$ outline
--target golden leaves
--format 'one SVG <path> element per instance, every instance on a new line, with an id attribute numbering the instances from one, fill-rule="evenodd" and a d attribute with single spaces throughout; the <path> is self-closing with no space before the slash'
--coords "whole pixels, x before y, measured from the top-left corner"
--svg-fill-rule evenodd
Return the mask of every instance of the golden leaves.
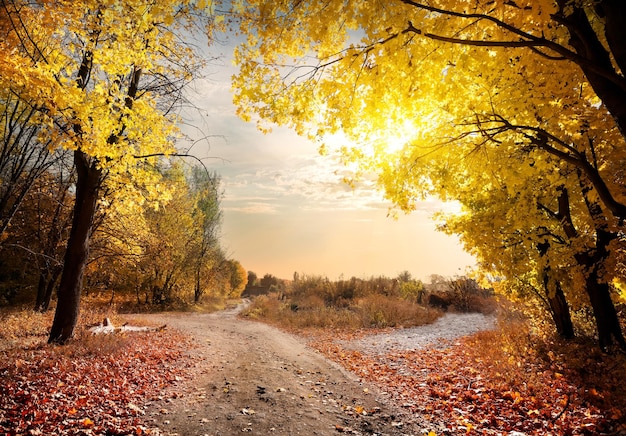
<path id="1" fill-rule="evenodd" d="M 84 0 L 78 3 L 65 0 L 44 0 L 41 9 L 25 3 L 19 5 L 19 15 L 23 28 L 8 28 L 6 37 L 0 43 L 0 52 L 3 58 L 0 77 L 1 87 L 41 111 L 38 121 L 47 127 L 38 134 L 41 141 L 50 141 L 50 148 L 81 149 L 95 159 L 108 175 L 108 183 L 114 192 L 119 189 L 132 197 L 129 188 L 133 186 L 155 186 L 156 175 L 146 163 L 174 150 L 173 141 L 178 133 L 176 116 L 166 115 L 158 108 L 161 100 L 169 96 L 143 88 L 148 81 L 156 90 L 167 89 L 167 81 L 189 80 L 189 71 L 198 63 L 193 52 L 183 43 L 177 34 L 197 18 L 192 8 L 200 8 L 211 14 L 217 2 L 162 1 L 150 4 L 137 0 L 126 0 L 120 3 L 107 0 Z M 137 69 L 142 69 L 146 81 L 133 84 Z M 156 156 L 139 160 L 136 156 Z M 76 78 L 82 76 L 80 84 Z"/>
<path id="2" fill-rule="evenodd" d="M 537 274 L 547 260 L 541 258 L 536 245 L 549 238 L 554 242 L 550 252 L 550 268 L 581 278 L 574 255 L 593 247 L 595 230 L 581 192 L 575 163 L 591 157 L 615 197 L 626 200 L 624 139 L 579 68 L 569 61 L 550 59 L 554 45 L 569 46 L 568 29 L 552 18 L 558 5 L 553 1 L 474 1 L 471 10 L 462 3 L 445 0 L 433 0 L 422 8 L 397 2 L 300 2 L 296 8 L 288 1 L 272 2 L 257 0 L 239 6 L 242 31 L 249 39 L 235 51 L 235 62 L 241 69 L 233 80 L 234 99 L 242 118 L 287 125 L 321 143 L 324 154 L 338 154 L 359 172 L 376 172 L 379 185 L 397 207 L 410 212 L 419 200 L 432 194 L 444 200 L 456 199 L 464 206 L 461 214 L 445 217 L 445 231 L 459 235 L 466 247 L 479 257 L 485 270 L 540 287 L 542 278 Z M 558 209 L 558 190 L 566 187 L 572 194 L 570 208 L 579 236 L 570 241 L 554 215 Z M 530 50 L 517 43 L 549 41 Z M 568 280 L 573 293 L 581 288 L 560 274 L 559 279 Z M 341 141 L 333 143 L 333 137 L 342 136 Z M 600 201 L 593 193 L 590 200 Z"/>

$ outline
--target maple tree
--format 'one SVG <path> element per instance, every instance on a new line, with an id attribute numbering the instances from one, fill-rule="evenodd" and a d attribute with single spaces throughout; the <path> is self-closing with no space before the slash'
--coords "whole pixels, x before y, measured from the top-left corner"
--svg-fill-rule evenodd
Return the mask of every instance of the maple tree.
<path id="1" fill-rule="evenodd" d="M 2 2 L 3 19 L 8 37 L 0 43 L 0 52 L 3 58 L 1 80 L 3 89 L 23 106 L 36 111 L 35 121 L 40 126 L 35 132 L 37 142 L 52 150 L 71 150 L 77 174 L 73 218 L 58 291 L 58 303 L 49 341 L 64 343 L 72 334 L 78 317 L 82 280 L 87 260 L 94 217 L 100 201 L 107 193 L 107 203 L 132 210 L 148 199 L 157 203 L 168 199 L 167 188 L 158 183 L 159 174 L 151 170 L 159 157 L 172 152 L 177 120 L 171 109 L 185 84 L 191 80 L 201 63 L 190 45 L 185 44 L 180 33 L 197 29 L 203 19 L 206 23 L 201 29 L 211 34 L 213 27 L 211 4 L 206 1 L 162 1 L 151 3 L 131 0 L 115 3 L 102 0 L 87 0 L 77 3 L 64 0 L 44 0 L 33 2 L 13 0 Z"/>
<path id="2" fill-rule="evenodd" d="M 601 347 L 606 350 L 614 343 L 626 349 L 614 303 L 614 286 L 623 282 L 623 231 L 626 208 L 624 184 L 626 121 L 626 21 L 626 4 L 617 0 L 583 1 L 573 0 L 513 1 L 478 0 L 473 2 L 396 0 L 391 2 L 277 1 L 255 0 L 235 3 L 240 31 L 248 37 L 234 52 L 240 71 L 234 78 L 233 87 L 240 116 L 249 121 L 255 115 L 261 128 L 267 130 L 270 122 L 287 125 L 321 143 L 321 153 L 339 153 L 358 177 L 363 172 L 375 172 L 388 198 L 401 210 L 412 211 L 417 201 L 431 195 L 461 203 L 462 213 L 442 217 L 444 230 L 459 235 L 469 251 L 475 254 L 486 277 L 498 276 L 500 289 L 517 289 L 518 295 L 538 297 L 551 310 L 560 334 L 570 337 L 569 307 L 592 306 Z"/>

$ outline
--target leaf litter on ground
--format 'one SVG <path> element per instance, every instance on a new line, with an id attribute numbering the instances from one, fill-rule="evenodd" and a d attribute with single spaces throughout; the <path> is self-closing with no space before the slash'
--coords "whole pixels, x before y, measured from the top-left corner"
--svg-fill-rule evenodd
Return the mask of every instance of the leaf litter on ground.
<path id="1" fill-rule="evenodd" d="M 346 344 L 357 343 L 367 334 L 363 331 L 349 332 L 310 329 L 303 333 L 312 346 L 332 360 L 358 375 L 364 381 L 375 384 L 395 402 L 412 413 L 419 414 L 442 429 L 437 434 L 596 435 L 626 435 L 626 387 L 623 382 L 626 360 L 623 356 L 607 356 L 589 349 L 589 344 L 561 344 L 555 348 L 564 352 L 561 356 L 552 351 L 542 352 L 541 348 L 525 350 L 523 358 L 505 349 L 499 331 L 484 331 L 452 341 L 443 341 L 420 349 L 387 351 L 378 355 L 354 349 Z"/>
<path id="2" fill-rule="evenodd" d="M 437 425 L 437 434 L 596 435 L 626 435 L 626 386 L 623 382 L 626 371 L 626 359 L 622 356 L 606 356 L 585 344 L 571 343 L 510 350 L 498 330 L 488 331 L 414 350 L 404 349 L 379 353 L 369 353 L 353 349 L 346 345 L 373 334 L 387 333 L 392 329 L 345 331 L 325 329 L 310 329 L 296 332 L 304 336 L 314 348 L 388 394 L 393 402 Z M 164 400 L 163 395 L 181 395 L 169 389 L 187 376 L 194 360 L 185 352 L 195 346 L 189 337 L 168 329 L 161 331 L 84 338 L 69 346 L 60 347 L 41 344 L 45 340 L 40 333 L 39 342 L 25 341 L 23 346 L 5 347 L 0 362 L 0 433 L 78 435 L 162 434 L 145 413 L 150 403 Z M 340 426 L 336 431 L 350 433 L 350 428 Z M 429 428 L 423 434 L 436 435 Z M 364 413 L 356 408 L 354 413 Z"/>
<path id="3" fill-rule="evenodd" d="M 163 330 L 158 332 L 132 333 L 82 338 L 68 345 L 60 346 L 41 344 L 6 350 L 0 362 L 0 434 L 80 435 L 105 434 L 109 435 L 144 434 L 160 434 L 158 428 L 151 428 L 144 415 L 150 402 L 161 400 L 164 391 L 176 396 L 175 390 L 169 391 L 164 388 L 173 386 L 184 377 L 187 364 L 183 357 L 190 344 L 188 338 L 174 331 Z"/>

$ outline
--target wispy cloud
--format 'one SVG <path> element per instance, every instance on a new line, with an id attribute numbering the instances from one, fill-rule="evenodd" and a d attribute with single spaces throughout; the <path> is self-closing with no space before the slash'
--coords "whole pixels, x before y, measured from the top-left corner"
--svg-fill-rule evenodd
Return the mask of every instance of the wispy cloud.
<path id="1" fill-rule="evenodd" d="M 277 162 L 276 166 L 244 169 L 236 174 L 224 176 L 226 195 L 229 205 L 243 204 L 260 199 L 280 204 L 277 209 L 289 207 L 305 211 L 317 211 L 381 210 L 385 212 L 392 206 L 391 202 L 385 199 L 373 178 L 365 178 L 350 186 L 342 181 L 350 174 L 348 169 L 326 157 L 310 155 L 296 158 L 292 157 L 285 161 Z M 417 212 L 432 214 L 445 209 L 450 210 L 459 207 L 454 205 L 445 205 L 434 198 L 417 203 Z M 250 213 L 254 213 L 255 209 L 249 208 Z M 253 199 L 249 197 L 254 193 Z"/>
<path id="2" fill-rule="evenodd" d="M 432 273 L 455 274 L 460 266 L 472 263 L 472 259 L 460 251 L 457 241 L 434 231 L 435 225 L 427 217 L 447 206 L 435 200 L 421 202 L 416 213 L 393 220 L 386 217 L 390 204 L 377 188 L 375 177 L 365 177 L 350 187 L 341 180 L 352 176 L 350 168 L 343 166 L 339 160 L 318 154 L 316 144 L 298 136 L 288 128 L 277 127 L 268 135 L 261 134 L 252 123 L 246 123 L 236 116 L 232 100 L 230 79 L 235 70 L 225 55 L 223 66 L 209 66 L 205 79 L 196 81 L 195 88 L 187 96 L 192 104 L 180 114 L 187 124 L 182 128 L 189 138 L 180 148 L 191 148 L 191 152 L 221 176 L 224 188 L 222 242 L 226 250 L 246 267 L 258 272 L 268 272 L 286 278 L 296 271 L 338 277 L 342 274 L 364 276 L 383 273 L 392 276 L 400 271 L 409 270 L 418 278 Z"/>
<path id="3" fill-rule="evenodd" d="M 223 210 L 230 212 L 237 212 L 249 214 L 257 214 L 272 215 L 278 213 L 276 205 L 268 203 L 250 202 L 241 202 L 236 205 L 230 206 L 223 206 Z"/>

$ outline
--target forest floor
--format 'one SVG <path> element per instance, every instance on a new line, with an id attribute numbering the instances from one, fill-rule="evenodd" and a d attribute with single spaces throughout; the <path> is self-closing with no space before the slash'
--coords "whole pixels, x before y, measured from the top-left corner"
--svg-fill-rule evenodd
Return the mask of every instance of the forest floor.
<path id="1" fill-rule="evenodd" d="M 44 344 L 51 316 L 25 312 L 0 318 L 0 434 L 17 435 L 136 435 L 175 436 L 252 434 L 265 435 L 462 435 L 626 435 L 626 386 L 623 382 L 626 366 L 625 356 L 604 356 L 585 343 L 557 344 L 527 343 L 527 335 L 516 326 L 494 326 L 494 318 L 476 314 L 446 314 L 433 324 L 414 328 L 351 332 L 320 329 L 290 333 L 267 324 L 238 317 L 240 307 L 214 313 L 169 313 L 125 316 L 113 322 L 168 327 L 158 331 L 91 336 L 86 329 L 74 343 L 61 347 Z"/>

